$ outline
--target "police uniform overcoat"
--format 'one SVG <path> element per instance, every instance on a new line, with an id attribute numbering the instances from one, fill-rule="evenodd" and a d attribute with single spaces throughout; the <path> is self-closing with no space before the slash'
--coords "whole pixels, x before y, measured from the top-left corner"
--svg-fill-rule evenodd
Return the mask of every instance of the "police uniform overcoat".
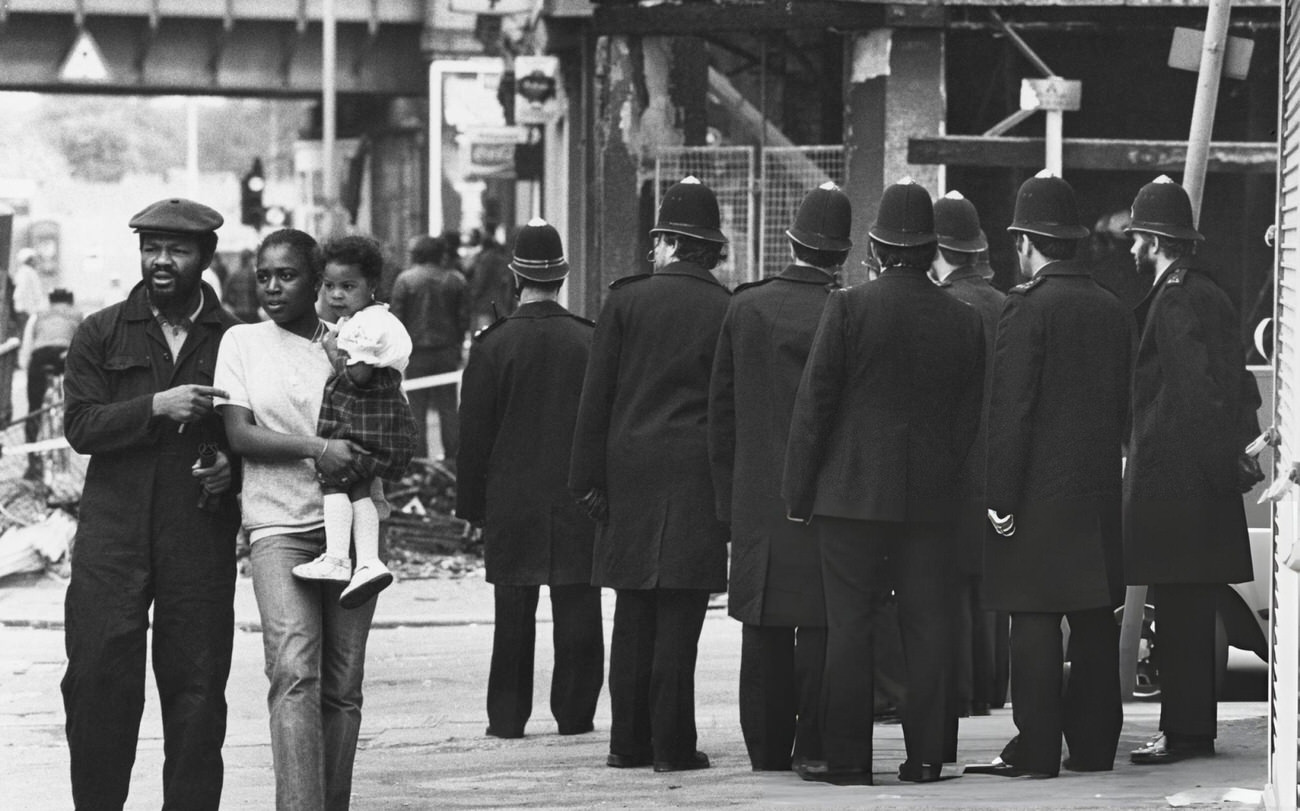
<path id="1" fill-rule="evenodd" d="M 569 486 L 579 496 L 595 488 L 605 491 L 608 501 L 608 522 L 597 529 L 592 584 L 617 589 L 690 589 L 720 591 L 725 588 L 727 528 L 716 518 L 716 502 L 709 463 L 707 429 L 709 379 L 718 337 L 731 294 L 708 270 L 689 262 L 675 262 L 651 274 L 629 277 L 613 284 L 598 321 L 583 389 L 574 441 Z"/>
<path id="2" fill-rule="evenodd" d="M 737 289 L 724 320 L 714 363 L 710 392 L 709 437 L 719 518 L 731 525 L 731 566 L 728 584 L 729 615 L 747 624 L 762 625 L 779 615 L 781 624 L 816 626 L 826 621 L 816 529 L 788 520 L 780 496 L 782 470 L 796 392 L 829 291 L 836 288 L 831 274 L 810 266 L 791 265 L 778 275 Z"/>
<path id="3" fill-rule="evenodd" d="M 1261 399 L 1252 375 L 1247 371 L 1238 338 L 1239 320 L 1228 296 L 1209 275 L 1180 258 L 1170 267 L 1136 309 L 1140 338 L 1133 380 L 1133 425 L 1124 485 L 1125 561 L 1127 581 L 1132 584 L 1177 583 L 1237 583 L 1253 578 L 1247 526 L 1237 475 L 1239 455 L 1259 430 L 1256 414 Z"/>
<path id="4" fill-rule="evenodd" d="M 872 521 L 945 521 L 954 518 L 961 472 L 979 426 L 984 374 L 984 344 L 979 316 L 972 308 L 945 293 L 922 271 L 894 269 L 863 285 L 833 293 L 828 300 L 796 398 L 784 471 L 783 494 L 792 517 L 807 518 L 813 514 Z"/>
<path id="5" fill-rule="evenodd" d="M 573 314 L 554 301 L 537 301 L 524 305 L 476 335 L 462 383 L 456 514 L 466 520 L 484 522 L 486 580 L 495 584 L 520 586 L 589 584 L 595 526 L 576 504 L 565 486 L 578 406 L 592 338 L 592 323 Z"/>
<path id="6" fill-rule="evenodd" d="M 987 442 L 987 408 L 991 391 L 992 371 L 997 324 L 1005 296 L 973 267 L 963 267 L 950 274 L 940 286 L 950 295 L 972 306 L 979 315 L 984 332 L 986 366 L 982 415 L 978 432 L 965 466 L 961 491 L 964 499 L 958 515 L 958 535 L 969 542 L 955 557 L 960 572 L 977 575 L 982 569 L 983 538 L 988 525 L 986 514 L 985 489 Z"/>
<path id="7" fill-rule="evenodd" d="M 985 536 L 985 593 L 988 608 L 1024 612 L 1064 612 L 1106 607 L 1122 601 L 1120 508 L 1121 460 L 1129 399 L 1130 362 L 1134 337 L 1131 314 L 1113 294 L 1096 284 L 1082 264 L 1063 261 L 1046 264 L 1031 281 L 1013 288 L 1003 307 L 997 332 L 988 427 L 987 501 L 991 509 L 1015 515 L 1016 529 L 1011 537 Z"/>

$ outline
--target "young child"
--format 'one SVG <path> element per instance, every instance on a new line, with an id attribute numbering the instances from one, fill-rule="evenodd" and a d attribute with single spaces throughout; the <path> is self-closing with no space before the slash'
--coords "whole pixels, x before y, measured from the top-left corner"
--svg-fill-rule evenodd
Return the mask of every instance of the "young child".
<path id="1" fill-rule="evenodd" d="M 377 242 L 365 237 L 351 236 L 331 241 L 324 246 L 323 292 L 326 308 L 337 320 L 337 331 L 322 342 L 335 370 L 326 385 L 318 423 L 318 434 L 327 441 L 348 439 L 362 446 L 369 455 L 363 457 L 364 476 L 348 485 L 323 480 L 326 551 L 313 561 L 294 567 L 293 574 L 302 579 L 348 582 L 339 599 L 343 608 L 356 608 L 393 582 L 393 576 L 379 557 L 379 517 L 370 493 L 374 478 L 396 480 L 402 475 L 414 454 L 415 423 L 401 386 L 402 374 L 408 363 L 413 343 L 401 322 L 373 297 L 381 276 L 383 260 Z M 355 541 L 357 567 L 353 572 L 349 558 L 349 540 Z"/>

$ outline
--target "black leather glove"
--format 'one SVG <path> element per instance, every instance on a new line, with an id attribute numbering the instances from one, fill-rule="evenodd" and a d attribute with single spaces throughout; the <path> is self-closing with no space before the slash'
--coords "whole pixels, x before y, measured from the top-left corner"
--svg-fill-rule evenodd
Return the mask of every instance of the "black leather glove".
<path id="1" fill-rule="evenodd" d="M 1255 485 L 1264 480 L 1265 476 L 1258 461 L 1257 457 L 1243 453 L 1238 456 L 1238 488 L 1241 493 L 1249 492 Z"/>
<path id="2" fill-rule="evenodd" d="M 598 488 L 594 488 L 584 495 L 576 500 L 578 504 L 593 521 L 603 524 L 608 521 L 608 505 L 606 497 L 603 491 Z"/>

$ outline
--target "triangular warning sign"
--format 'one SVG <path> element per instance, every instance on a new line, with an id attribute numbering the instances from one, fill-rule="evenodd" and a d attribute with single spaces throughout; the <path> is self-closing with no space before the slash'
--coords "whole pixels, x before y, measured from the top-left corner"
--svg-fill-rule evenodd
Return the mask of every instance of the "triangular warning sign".
<path id="1" fill-rule="evenodd" d="M 59 71 L 60 80 L 71 82 L 96 82 L 105 81 L 110 77 L 103 54 L 98 45 L 87 30 L 82 29 L 65 59 Z"/>

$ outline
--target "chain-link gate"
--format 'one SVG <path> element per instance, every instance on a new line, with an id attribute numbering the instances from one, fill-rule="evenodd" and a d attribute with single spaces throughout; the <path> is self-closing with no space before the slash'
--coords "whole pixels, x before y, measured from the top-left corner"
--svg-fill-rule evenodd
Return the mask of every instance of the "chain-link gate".
<path id="1" fill-rule="evenodd" d="M 666 189 L 691 174 L 710 187 L 718 197 L 723 233 L 730 239 L 726 260 L 713 270 L 718 279 L 729 288 L 782 271 L 789 261 L 786 233 L 803 195 L 829 179 L 843 186 L 845 178 L 845 159 L 842 145 L 825 146 L 773 147 L 758 149 L 746 146 L 722 147 L 677 147 L 660 149 L 655 160 L 655 204 L 656 212 Z"/>
<path id="2" fill-rule="evenodd" d="M 808 192 L 829 180 L 843 187 L 845 180 L 845 159 L 843 146 L 768 147 L 762 150 L 762 181 L 761 186 L 759 266 L 763 277 L 779 274 L 790 262 L 790 253 L 786 232 L 792 223 L 800 203 Z"/>

